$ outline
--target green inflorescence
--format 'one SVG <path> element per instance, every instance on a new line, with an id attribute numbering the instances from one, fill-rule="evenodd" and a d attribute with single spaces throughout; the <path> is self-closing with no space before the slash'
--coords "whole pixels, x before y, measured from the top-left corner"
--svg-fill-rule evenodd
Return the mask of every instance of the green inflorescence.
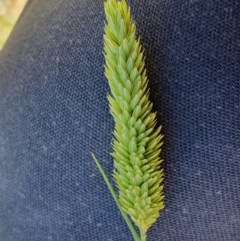
<path id="1" fill-rule="evenodd" d="M 160 134 L 161 127 L 156 128 L 156 113 L 152 113 L 152 104 L 149 100 L 149 96 L 148 81 L 145 67 L 143 50 L 140 43 L 140 39 L 136 37 L 136 26 L 131 18 L 130 9 L 125 1 L 107 0 L 104 5 L 105 13 L 107 21 L 105 25 L 104 44 L 105 68 L 105 72 L 110 88 L 112 94 L 107 96 L 110 104 L 110 111 L 115 121 L 115 125 L 112 157 L 114 158 L 114 176 L 119 192 L 118 199 L 122 210 L 128 214 L 139 229 L 141 236 L 141 240 L 146 240 L 146 232 L 159 216 L 160 210 L 164 208 L 162 189 L 163 172 L 160 165 L 162 160 L 159 158 L 161 150 L 163 135 Z"/>

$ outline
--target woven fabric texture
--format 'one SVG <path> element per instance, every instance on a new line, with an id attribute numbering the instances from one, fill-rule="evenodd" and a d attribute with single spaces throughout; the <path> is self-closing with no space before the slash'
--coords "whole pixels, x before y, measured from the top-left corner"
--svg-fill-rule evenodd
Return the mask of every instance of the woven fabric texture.
<path id="1" fill-rule="evenodd" d="M 58 0 L 31 0 L 26 7 L 4 48 L 0 53 L 0 241 L 112 241 L 133 240 L 89 152 L 94 152 L 110 177 L 114 167 L 110 155 L 114 123 L 110 114 L 106 97 L 109 89 L 104 73 L 103 42 L 103 31 L 104 23 L 103 0 L 74 0 L 70 1 Z M 210 0 L 206 1 L 194 0 L 128 0 L 145 50 L 150 91 L 150 98 L 158 115 L 158 123 L 163 125 L 164 142 L 163 151 L 165 179 L 164 184 L 165 203 L 166 207 L 157 222 L 148 232 L 148 241 L 240 241 L 240 23 L 240 0 Z"/>

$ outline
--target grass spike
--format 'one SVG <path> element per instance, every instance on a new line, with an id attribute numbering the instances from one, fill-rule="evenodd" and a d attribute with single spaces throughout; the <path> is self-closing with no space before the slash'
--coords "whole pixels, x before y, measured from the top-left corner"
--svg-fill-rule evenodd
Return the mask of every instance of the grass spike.
<path id="1" fill-rule="evenodd" d="M 163 188 L 162 182 L 163 178 L 163 172 L 161 168 L 161 164 L 162 160 L 160 156 L 162 142 L 161 127 L 156 128 L 156 113 L 152 113 L 152 104 L 149 98 L 148 80 L 145 65 L 144 51 L 140 42 L 140 37 L 136 38 L 136 26 L 131 17 L 130 9 L 125 0 L 106 0 L 104 4 L 105 13 L 106 17 L 104 39 L 105 72 L 110 87 L 111 93 L 108 97 L 110 107 L 110 111 L 114 118 L 115 124 L 113 147 L 114 171 L 113 175 L 118 189 L 118 196 L 115 192 L 102 168 L 94 155 L 92 155 L 109 189 L 136 241 L 146 241 L 147 235 L 147 231 L 156 221 L 159 216 L 160 211 L 164 208 L 164 196 L 162 192 Z M 128 216 L 129 215 L 134 223 L 139 229 L 140 238 L 136 232 Z"/>

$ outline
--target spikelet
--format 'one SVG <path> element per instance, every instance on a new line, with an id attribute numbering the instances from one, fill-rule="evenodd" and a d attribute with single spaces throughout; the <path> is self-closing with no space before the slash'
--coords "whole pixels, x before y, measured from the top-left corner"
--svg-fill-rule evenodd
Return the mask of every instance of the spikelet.
<path id="1" fill-rule="evenodd" d="M 149 100 L 149 90 L 147 86 L 148 82 L 145 67 L 143 52 L 139 39 L 136 38 L 136 26 L 131 19 L 130 10 L 125 0 L 120 1 L 112 0 L 107 0 L 104 5 L 107 22 L 105 25 L 104 44 L 105 66 L 105 73 L 110 87 L 111 93 L 108 97 L 110 105 L 110 111 L 115 121 L 115 125 L 113 147 L 114 169 L 114 176 L 119 192 L 119 200 L 122 208 L 131 218 L 138 227 L 143 238 L 147 230 L 156 220 L 159 216 L 159 211 L 164 207 L 162 191 L 163 187 L 161 184 L 163 178 L 163 174 L 160 165 L 161 161 L 159 157 L 161 149 L 163 135 L 160 134 L 161 127 L 156 128 L 156 114 L 152 112 L 152 104 Z"/>

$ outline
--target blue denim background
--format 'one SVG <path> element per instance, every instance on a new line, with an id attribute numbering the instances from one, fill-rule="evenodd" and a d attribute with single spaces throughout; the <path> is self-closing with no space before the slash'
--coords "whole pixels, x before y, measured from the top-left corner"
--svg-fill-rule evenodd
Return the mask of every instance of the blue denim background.
<path id="1" fill-rule="evenodd" d="M 95 153 L 110 177 L 113 167 L 110 155 L 112 134 L 114 124 L 109 112 L 106 96 L 109 90 L 104 74 L 103 43 L 103 0 L 74 0 L 70 1 L 58 0 L 30 0 L 0 56 L 0 241 L 7 241 L 86 241 L 112 241 L 133 240 L 130 233 L 89 153 Z M 166 206 L 157 222 L 148 232 L 148 241 L 240 241 L 240 29 L 240 0 L 138 0 L 128 0 L 146 53 L 147 68 L 151 93 L 150 97 L 158 114 L 159 124 L 163 124 L 164 141 L 163 152 L 165 176 L 165 202 Z"/>

